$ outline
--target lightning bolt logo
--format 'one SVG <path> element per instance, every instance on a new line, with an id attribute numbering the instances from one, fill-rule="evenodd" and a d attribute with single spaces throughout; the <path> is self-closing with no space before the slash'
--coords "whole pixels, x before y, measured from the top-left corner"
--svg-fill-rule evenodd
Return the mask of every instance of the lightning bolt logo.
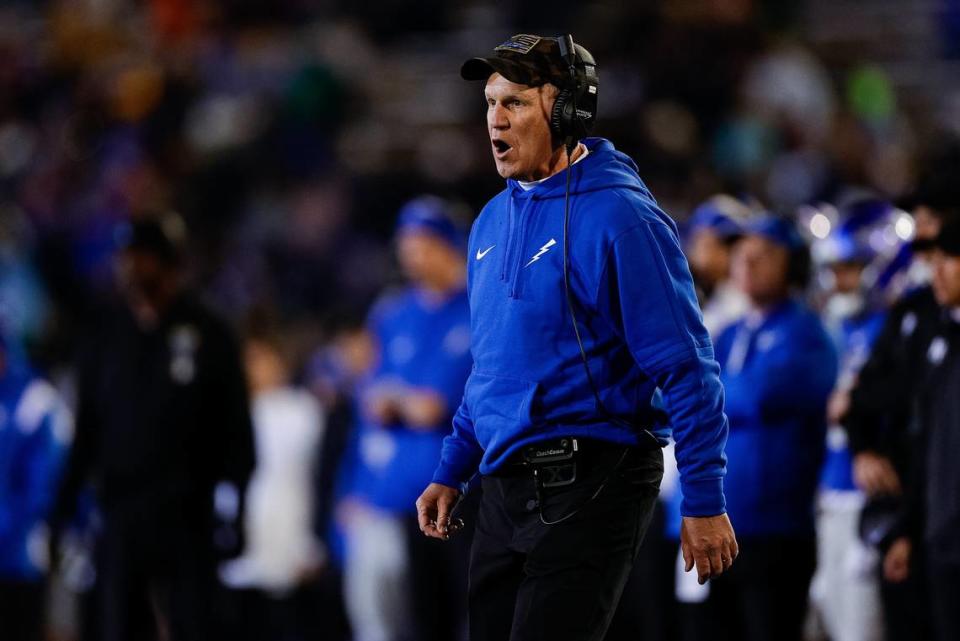
<path id="1" fill-rule="evenodd" d="M 553 246 L 556 245 L 555 239 L 551 238 L 548 242 L 543 245 L 540 249 L 524 267 L 527 267 L 535 262 Z"/>

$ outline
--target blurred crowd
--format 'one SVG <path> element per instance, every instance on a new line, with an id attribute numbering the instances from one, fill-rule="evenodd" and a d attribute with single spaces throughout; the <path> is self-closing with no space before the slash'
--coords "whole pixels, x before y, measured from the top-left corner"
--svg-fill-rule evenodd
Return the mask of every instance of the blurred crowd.
<path id="1" fill-rule="evenodd" d="M 414 500 L 429 481 L 471 365 L 463 251 L 472 217 L 503 185 L 491 166 L 478 87 L 459 81 L 458 64 L 518 31 L 553 33 L 569 30 L 595 54 L 602 79 L 598 132 L 631 156 L 663 209 L 676 218 L 722 369 L 730 427 L 727 497 L 743 555 L 731 576 L 702 587 L 678 570 L 679 500 L 675 480 L 666 477 L 656 519 L 607 639 L 752 639 L 766 618 L 809 639 L 935 639 L 960 596 L 960 484 L 948 454 L 959 449 L 960 328 L 960 80 L 925 88 L 903 76 L 908 64 L 955 65 L 960 55 L 960 4 L 896 2 L 924 47 L 915 51 L 897 26 L 870 17 L 887 3 L 726 1 L 652 2 L 338 2 L 334 0 L 14 0 L 0 5 L 0 639 L 349 639 L 379 641 L 465 638 L 466 561 L 474 494 L 460 508 L 466 528 L 448 544 L 425 540 L 417 529 Z M 859 20 L 886 25 L 887 33 L 846 28 Z"/>

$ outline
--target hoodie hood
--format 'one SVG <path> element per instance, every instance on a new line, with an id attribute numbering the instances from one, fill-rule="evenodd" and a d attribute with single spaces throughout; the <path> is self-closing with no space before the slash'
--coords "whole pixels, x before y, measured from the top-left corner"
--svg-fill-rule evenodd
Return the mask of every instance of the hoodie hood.
<path id="1" fill-rule="evenodd" d="M 585 138 L 582 142 L 590 152 L 588 156 L 582 160 L 550 177 L 528 190 L 524 190 L 515 179 L 507 179 L 507 185 L 512 197 L 521 199 L 531 197 L 539 199 L 564 198 L 568 170 L 573 172 L 570 182 L 570 194 L 581 194 L 602 189 L 623 188 L 635 190 L 651 198 L 651 194 L 639 176 L 637 166 L 631 158 L 616 149 L 611 141 L 603 138 Z"/>

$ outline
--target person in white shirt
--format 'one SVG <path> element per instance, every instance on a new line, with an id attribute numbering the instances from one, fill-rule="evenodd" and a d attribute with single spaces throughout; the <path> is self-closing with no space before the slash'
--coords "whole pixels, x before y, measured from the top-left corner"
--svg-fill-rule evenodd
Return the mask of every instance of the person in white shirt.
<path id="1" fill-rule="evenodd" d="M 287 596 L 324 565 L 325 549 L 313 534 L 313 473 L 315 458 L 323 435 L 325 420 L 321 407 L 311 393 L 289 384 L 287 368 L 279 346 L 269 338 L 248 338 L 245 347 L 246 368 L 251 389 L 257 465 L 248 487 L 245 523 L 246 547 L 242 556 L 224 565 L 221 570 L 222 579 L 229 587 L 258 589 L 277 597 Z"/>

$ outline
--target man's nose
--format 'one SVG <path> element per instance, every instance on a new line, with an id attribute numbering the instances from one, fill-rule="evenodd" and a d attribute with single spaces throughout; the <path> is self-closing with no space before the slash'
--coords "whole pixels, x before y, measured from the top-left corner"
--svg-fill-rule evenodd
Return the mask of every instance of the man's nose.
<path id="1" fill-rule="evenodd" d="M 500 105 L 497 105 L 488 112 L 488 121 L 491 128 L 496 129 L 505 129 L 509 127 L 509 121 L 507 117 L 507 109 Z"/>

